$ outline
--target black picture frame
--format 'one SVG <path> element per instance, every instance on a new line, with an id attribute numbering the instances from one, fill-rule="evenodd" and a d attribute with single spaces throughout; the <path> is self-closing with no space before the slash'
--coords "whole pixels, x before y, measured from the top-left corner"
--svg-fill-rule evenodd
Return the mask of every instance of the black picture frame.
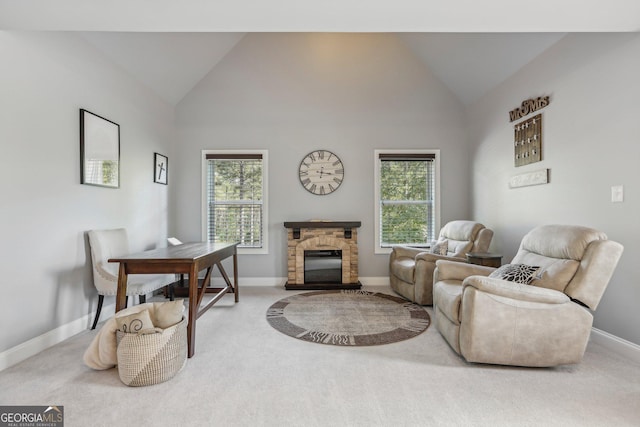
<path id="1" fill-rule="evenodd" d="M 120 188 L 120 126 L 114 122 L 84 109 L 80 109 L 80 160 L 81 184 L 112 188 Z"/>
<path id="2" fill-rule="evenodd" d="M 168 185 L 168 157 L 163 155 L 159 153 L 154 153 L 154 182 L 159 184 Z"/>

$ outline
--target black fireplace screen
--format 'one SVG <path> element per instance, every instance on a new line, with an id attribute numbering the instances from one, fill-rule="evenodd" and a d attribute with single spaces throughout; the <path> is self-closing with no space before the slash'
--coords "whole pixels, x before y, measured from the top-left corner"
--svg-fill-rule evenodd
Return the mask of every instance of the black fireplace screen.
<path id="1" fill-rule="evenodd" d="M 304 280 L 305 284 L 322 283 L 342 283 L 342 250 L 310 250 L 304 252 Z"/>

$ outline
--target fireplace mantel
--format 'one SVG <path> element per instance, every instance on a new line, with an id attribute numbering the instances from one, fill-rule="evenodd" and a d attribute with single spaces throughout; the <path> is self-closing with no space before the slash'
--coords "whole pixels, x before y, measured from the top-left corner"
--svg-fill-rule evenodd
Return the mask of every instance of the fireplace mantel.
<path id="1" fill-rule="evenodd" d="M 284 222 L 284 227 L 287 228 L 358 228 L 362 225 L 360 221 L 331 221 L 320 220 L 316 221 L 311 221 L 289 222 Z"/>
<path id="2" fill-rule="evenodd" d="M 340 229 L 344 229 L 344 238 L 349 239 L 352 237 L 352 229 L 361 227 L 361 221 L 337 221 L 320 220 L 316 221 L 285 222 L 284 223 L 284 227 L 292 230 L 294 239 L 300 239 L 300 229 L 331 228 Z"/>
<path id="3" fill-rule="evenodd" d="M 310 220 L 306 221 L 298 221 L 284 222 L 284 227 L 288 229 L 287 249 L 288 279 L 285 288 L 289 290 L 300 289 L 359 289 L 361 285 L 358 279 L 358 263 L 357 230 L 361 225 L 361 221 L 343 221 Z M 341 252 L 342 274 L 342 283 L 305 283 L 304 268 L 305 251 L 315 251 L 317 250 L 333 250 Z"/>

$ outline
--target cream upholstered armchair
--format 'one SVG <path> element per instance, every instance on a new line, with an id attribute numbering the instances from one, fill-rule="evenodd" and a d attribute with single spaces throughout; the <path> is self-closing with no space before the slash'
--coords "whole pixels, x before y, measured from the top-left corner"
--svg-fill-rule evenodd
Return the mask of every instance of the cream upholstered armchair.
<path id="1" fill-rule="evenodd" d="M 98 305 L 92 329 L 95 329 L 99 319 L 105 296 L 115 296 L 117 292 L 117 286 L 119 263 L 109 263 L 108 259 L 125 255 L 130 253 L 126 228 L 105 230 L 92 230 L 88 232 L 93 271 L 93 279 L 94 285 L 99 295 Z M 145 303 L 147 294 L 165 286 L 173 286 L 174 276 L 166 274 L 133 274 L 128 276 L 126 296 L 139 295 L 139 303 Z M 173 293 L 170 289 L 169 295 L 173 301 Z"/>
<path id="2" fill-rule="evenodd" d="M 434 307 L 436 327 L 453 349 L 469 362 L 536 367 L 545 367 L 581 362 L 590 334 L 593 317 L 589 310 L 595 310 L 605 290 L 623 251 L 623 246 L 608 239 L 604 233 L 586 227 L 555 225 L 545 225 L 534 229 L 524 236 L 518 251 L 511 264 L 496 269 L 467 264 L 438 261 L 434 277 Z"/>
<path id="3" fill-rule="evenodd" d="M 433 274 L 436 266 L 436 261 L 442 259 L 461 262 L 466 262 L 466 252 L 487 252 L 494 232 L 478 222 L 459 220 L 448 222 L 441 230 L 438 240 L 434 246 L 430 249 L 401 246 L 394 246 L 389 261 L 389 272 L 391 288 L 397 293 L 413 302 L 423 305 L 433 305 L 432 295 Z"/>

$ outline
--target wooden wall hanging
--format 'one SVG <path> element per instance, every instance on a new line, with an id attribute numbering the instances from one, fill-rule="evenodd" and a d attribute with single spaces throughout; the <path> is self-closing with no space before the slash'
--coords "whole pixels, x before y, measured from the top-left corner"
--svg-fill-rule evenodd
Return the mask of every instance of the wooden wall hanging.
<path id="1" fill-rule="evenodd" d="M 514 126 L 514 163 L 516 167 L 534 163 L 542 160 L 542 115 L 540 114 L 519 123 Z"/>
<path id="2" fill-rule="evenodd" d="M 520 119 L 536 111 L 549 105 L 550 101 L 550 96 L 543 96 L 535 99 L 531 98 L 526 100 L 522 102 L 520 107 L 514 109 L 509 112 L 510 122 Z"/>

